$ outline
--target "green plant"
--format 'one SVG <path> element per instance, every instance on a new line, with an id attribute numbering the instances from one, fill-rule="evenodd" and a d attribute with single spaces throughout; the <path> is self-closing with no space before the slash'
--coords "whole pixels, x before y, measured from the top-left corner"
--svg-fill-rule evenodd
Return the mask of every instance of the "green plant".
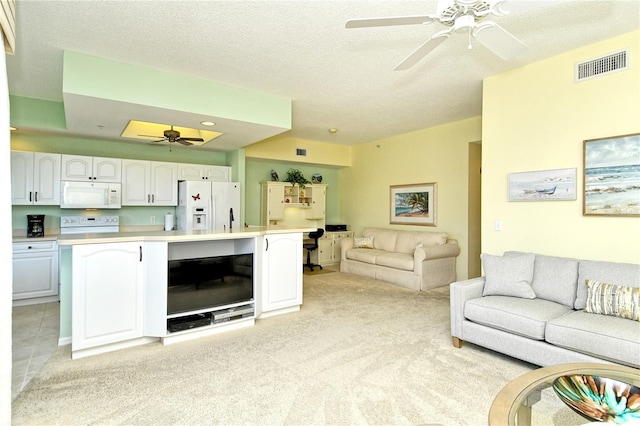
<path id="1" fill-rule="evenodd" d="M 286 176 L 285 181 L 294 184 L 292 185 L 298 184 L 300 188 L 305 188 L 306 184 L 310 183 L 303 175 L 300 170 L 291 168 L 287 172 Z"/>

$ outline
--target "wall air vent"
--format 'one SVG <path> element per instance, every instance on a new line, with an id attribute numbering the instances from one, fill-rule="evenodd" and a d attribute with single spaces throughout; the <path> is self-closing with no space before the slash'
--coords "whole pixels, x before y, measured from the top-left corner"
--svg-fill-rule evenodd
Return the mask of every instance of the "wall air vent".
<path id="1" fill-rule="evenodd" d="M 307 156 L 307 151 L 306 149 L 296 148 L 296 156 Z"/>
<path id="2" fill-rule="evenodd" d="M 619 51 L 601 57 L 578 63 L 575 66 L 575 82 L 578 82 L 616 72 L 624 70 L 629 68 L 629 49 Z"/>

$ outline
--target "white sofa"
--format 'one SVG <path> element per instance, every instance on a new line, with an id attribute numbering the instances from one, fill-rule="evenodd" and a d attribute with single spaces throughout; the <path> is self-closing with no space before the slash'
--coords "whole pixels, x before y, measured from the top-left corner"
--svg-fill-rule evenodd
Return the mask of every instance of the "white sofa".
<path id="1" fill-rule="evenodd" d="M 507 252 L 502 256 L 481 255 L 485 276 L 450 284 L 451 333 L 454 346 L 459 347 L 466 341 L 541 366 L 575 362 L 595 362 L 616 363 L 640 369 L 640 265 L 635 264 L 573 259 L 518 252 Z"/>
<path id="2" fill-rule="evenodd" d="M 383 228 L 368 227 L 363 230 L 362 237 L 346 238 L 341 241 L 341 256 L 340 271 L 353 274 L 372 278 L 415 290 L 421 291 L 449 284 L 456 280 L 456 256 L 460 253 L 460 249 L 455 239 L 449 239 L 447 232 L 408 231 Z"/>

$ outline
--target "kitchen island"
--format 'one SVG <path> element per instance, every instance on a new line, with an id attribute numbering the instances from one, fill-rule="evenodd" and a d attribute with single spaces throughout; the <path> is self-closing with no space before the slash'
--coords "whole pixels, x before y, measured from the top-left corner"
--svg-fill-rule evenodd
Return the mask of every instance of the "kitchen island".
<path id="1" fill-rule="evenodd" d="M 314 229 L 249 227 L 230 231 L 165 231 L 60 235 L 57 241 L 61 249 L 60 298 L 60 344 L 72 344 L 72 358 L 81 357 L 160 340 L 163 345 L 250 326 L 258 319 L 299 310 L 302 300 L 302 235 Z"/>

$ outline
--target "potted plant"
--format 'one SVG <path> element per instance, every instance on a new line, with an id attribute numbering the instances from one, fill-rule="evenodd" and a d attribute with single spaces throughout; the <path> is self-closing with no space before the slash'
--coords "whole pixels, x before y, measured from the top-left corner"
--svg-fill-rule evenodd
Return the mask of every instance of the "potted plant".
<path id="1" fill-rule="evenodd" d="M 306 184 L 310 183 L 303 175 L 300 170 L 291 168 L 287 172 L 285 182 L 291 183 L 294 187 L 297 183 L 301 189 L 304 189 Z"/>

